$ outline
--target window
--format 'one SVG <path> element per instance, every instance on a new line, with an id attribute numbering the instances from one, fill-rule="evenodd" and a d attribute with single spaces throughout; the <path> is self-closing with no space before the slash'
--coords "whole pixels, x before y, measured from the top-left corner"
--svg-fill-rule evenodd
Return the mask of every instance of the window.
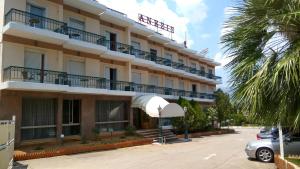
<path id="1" fill-rule="evenodd" d="M 211 69 L 208 70 L 208 75 L 211 80 L 213 77 L 213 70 Z"/>
<path id="2" fill-rule="evenodd" d="M 124 130 L 128 123 L 128 115 L 125 107 L 126 103 L 125 102 L 117 101 L 96 101 L 96 113 L 95 115 L 96 125 L 100 130 L 100 132 L 115 131 Z"/>
<path id="3" fill-rule="evenodd" d="M 159 77 L 155 75 L 150 75 L 149 84 L 152 85 L 156 86 L 160 86 L 159 83 Z"/>
<path id="4" fill-rule="evenodd" d="M 165 84 L 165 88 L 166 86 L 165 90 L 165 94 L 168 95 L 172 95 L 173 85 L 173 80 L 171 79 L 166 79 Z"/>
<path id="5" fill-rule="evenodd" d="M 180 80 L 179 83 L 179 90 L 184 90 L 184 81 Z"/>
<path id="6" fill-rule="evenodd" d="M 21 134 L 21 139 L 24 140 L 38 139 L 45 138 L 52 138 L 56 137 L 56 114 L 57 108 L 56 103 L 58 102 L 54 99 L 34 98 L 23 98 L 22 101 L 22 113 Z"/>
<path id="7" fill-rule="evenodd" d="M 30 15 L 29 18 L 26 17 L 27 22 L 31 25 L 30 26 L 41 28 L 42 28 L 46 25 L 45 24 L 42 18 L 43 16 L 44 18 L 45 12 L 45 8 L 39 7 L 31 4 L 27 4 L 27 8 L 26 6 L 28 12 L 34 15 Z"/>
<path id="8" fill-rule="evenodd" d="M 141 73 L 139 73 L 133 72 L 132 75 L 132 82 L 139 84 L 141 84 Z"/>
<path id="9" fill-rule="evenodd" d="M 165 87 L 169 88 L 173 88 L 173 81 L 174 80 L 170 79 L 167 78 L 165 83 Z"/>
<path id="10" fill-rule="evenodd" d="M 196 69 L 196 63 L 192 62 L 191 65 L 192 68 L 195 69 Z"/>
<path id="11" fill-rule="evenodd" d="M 205 76 L 205 67 L 203 66 L 201 66 L 200 70 L 201 68 L 201 75 L 204 76 Z"/>
<path id="12" fill-rule="evenodd" d="M 153 49 L 150 49 L 151 61 L 156 61 L 157 59 L 157 50 Z"/>
<path id="13" fill-rule="evenodd" d="M 143 54 L 140 52 L 141 46 L 139 42 L 133 41 L 132 40 L 131 44 L 133 47 L 134 48 L 133 53 L 136 57 L 141 57 L 139 56 Z"/>
<path id="14" fill-rule="evenodd" d="M 25 51 L 24 63 L 24 67 L 26 68 L 30 68 L 41 69 L 42 55 L 44 54 L 39 52 Z"/>
<path id="15" fill-rule="evenodd" d="M 113 50 L 111 51 L 116 51 L 117 49 L 117 42 L 116 44 L 117 40 L 117 35 L 118 34 L 114 33 L 108 31 L 105 31 L 105 39 L 108 40 L 108 43 L 106 43 L 108 49 Z"/>
<path id="16" fill-rule="evenodd" d="M 79 135 L 80 133 L 80 119 L 81 105 L 81 101 L 79 100 L 63 100 L 63 122 L 62 127 L 63 125 L 63 131 L 62 133 L 67 136 L 68 135 Z"/>
<path id="17" fill-rule="evenodd" d="M 166 60 L 164 64 L 164 65 L 168 66 L 172 66 L 172 54 L 167 52 L 166 51 L 165 56 Z"/>
<path id="18" fill-rule="evenodd" d="M 165 54 L 165 58 L 171 61 L 172 61 L 172 54 L 167 52 Z"/>
<path id="19" fill-rule="evenodd" d="M 41 72 L 42 66 L 42 60 L 43 62 L 45 57 L 43 53 L 30 51 L 25 51 L 24 60 L 24 67 L 25 67 L 24 71 L 22 71 L 23 80 L 26 81 L 35 81 L 40 82 L 46 80 L 50 80 L 46 78 L 46 74 L 42 74 Z M 32 69 L 27 69 L 30 68 Z"/>
<path id="20" fill-rule="evenodd" d="M 73 28 L 81 30 L 85 30 L 85 23 L 84 22 L 73 18 L 69 18 L 69 26 Z"/>
<path id="21" fill-rule="evenodd" d="M 184 63 L 183 59 L 178 59 L 178 63 L 183 64 L 184 64 Z"/>

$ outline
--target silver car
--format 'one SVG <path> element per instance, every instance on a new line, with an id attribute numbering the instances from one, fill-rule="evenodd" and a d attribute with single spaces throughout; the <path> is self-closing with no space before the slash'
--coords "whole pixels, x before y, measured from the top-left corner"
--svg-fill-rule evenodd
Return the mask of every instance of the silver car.
<path id="1" fill-rule="evenodd" d="M 272 162 L 274 158 L 274 154 L 279 153 L 280 149 L 279 146 L 279 142 L 278 138 L 274 139 L 264 139 L 250 142 L 246 145 L 246 149 L 245 150 L 247 155 L 251 158 L 255 158 L 263 162 Z M 284 138 L 284 151 L 286 155 L 300 155 L 300 136 L 299 134 L 291 136 L 288 133 Z"/>

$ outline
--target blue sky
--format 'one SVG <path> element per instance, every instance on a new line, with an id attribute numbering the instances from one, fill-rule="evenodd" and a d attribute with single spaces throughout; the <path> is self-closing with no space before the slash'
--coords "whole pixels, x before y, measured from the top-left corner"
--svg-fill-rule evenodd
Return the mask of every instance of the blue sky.
<path id="1" fill-rule="evenodd" d="M 221 51 L 220 38 L 223 31 L 222 26 L 225 19 L 226 9 L 231 6 L 232 0 L 121 0 L 98 0 L 100 3 L 124 13 L 131 19 L 137 20 L 138 12 L 157 19 L 175 27 L 175 33 L 172 37 L 179 43 L 183 42 L 185 38 L 185 34 L 187 33 L 188 47 L 198 51 L 208 48 L 209 52 L 206 56 L 216 60 L 224 65 L 226 62 Z M 229 90 L 226 82 L 228 79 L 228 75 L 222 66 L 216 68 L 216 74 L 223 77 L 223 84 L 218 86 L 219 87 L 227 91 Z M 168 33 L 160 32 L 167 36 L 171 36 Z"/>

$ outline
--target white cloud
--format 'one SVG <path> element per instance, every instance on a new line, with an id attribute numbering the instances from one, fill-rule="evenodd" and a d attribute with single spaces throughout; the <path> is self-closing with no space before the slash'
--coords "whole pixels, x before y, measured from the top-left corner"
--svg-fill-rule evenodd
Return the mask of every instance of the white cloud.
<path id="1" fill-rule="evenodd" d="M 211 34 L 207 33 L 203 33 L 205 34 L 201 34 L 200 37 L 200 38 L 205 39 L 212 37 L 211 36 Z"/>
<path id="2" fill-rule="evenodd" d="M 199 23 L 204 20 L 206 16 L 207 8 L 203 1 L 204 0 L 172 0 L 176 6 L 176 11 L 172 11 L 165 0 L 121 0 L 123 1 L 117 0 L 96 0 L 100 3 L 105 5 L 110 8 L 117 10 L 126 14 L 130 18 L 137 21 L 138 13 L 143 14 L 164 22 L 175 27 L 175 34 L 171 37 L 178 42 L 182 44 L 185 39 L 185 34 L 187 34 L 188 46 L 190 47 L 194 42 L 191 37 L 188 33 L 188 24 L 192 24 L 195 25 Z M 165 36 L 170 37 L 170 33 L 161 31 L 159 32 L 165 35 Z"/>
<path id="3" fill-rule="evenodd" d="M 221 65 L 216 67 L 216 69 L 224 68 L 226 64 L 228 64 L 231 60 L 233 58 L 230 58 L 223 54 L 223 52 L 219 52 L 214 56 L 214 60 L 217 62 L 221 63 Z"/>

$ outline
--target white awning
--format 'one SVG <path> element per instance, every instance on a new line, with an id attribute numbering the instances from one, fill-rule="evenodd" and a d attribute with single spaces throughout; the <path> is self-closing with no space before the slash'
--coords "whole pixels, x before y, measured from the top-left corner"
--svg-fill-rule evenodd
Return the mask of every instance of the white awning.
<path id="1" fill-rule="evenodd" d="M 175 117 L 184 116 L 184 112 L 183 110 L 178 104 L 174 103 L 170 103 L 161 97 L 153 95 L 143 95 L 139 96 L 133 97 L 132 108 L 139 108 L 143 110 L 145 112 L 151 117 L 159 117 L 159 110 L 158 112 L 159 106 L 161 109 L 161 117 L 165 117 L 163 118 L 170 117 Z"/>

